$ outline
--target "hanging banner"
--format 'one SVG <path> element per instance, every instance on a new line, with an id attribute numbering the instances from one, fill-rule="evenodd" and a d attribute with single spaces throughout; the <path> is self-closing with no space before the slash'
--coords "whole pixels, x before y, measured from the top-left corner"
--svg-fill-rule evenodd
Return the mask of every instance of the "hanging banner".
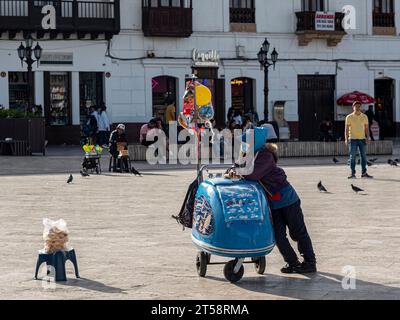
<path id="1" fill-rule="evenodd" d="M 316 12 L 315 21 L 315 30 L 322 31 L 335 31 L 335 12 Z"/>

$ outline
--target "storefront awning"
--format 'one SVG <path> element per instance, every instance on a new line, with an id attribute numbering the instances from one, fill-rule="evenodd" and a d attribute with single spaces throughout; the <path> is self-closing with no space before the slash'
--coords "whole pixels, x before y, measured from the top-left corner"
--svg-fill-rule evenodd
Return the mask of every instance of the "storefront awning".
<path id="1" fill-rule="evenodd" d="M 358 91 L 354 91 L 343 96 L 339 99 L 338 98 L 337 104 L 340 105 L 352 105 L 355 101 L 359 101 L 362 104 L 373 104 L 375 103 L 375 99 L 367 94 Z"/>

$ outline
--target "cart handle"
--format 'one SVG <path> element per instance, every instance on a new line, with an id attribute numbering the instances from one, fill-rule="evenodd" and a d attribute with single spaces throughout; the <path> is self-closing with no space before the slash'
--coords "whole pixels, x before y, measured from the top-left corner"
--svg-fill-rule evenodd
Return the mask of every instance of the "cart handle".
<path id="1" fill-rule="evenodd" d="M 229 169 L 233 167 L 235 165 L 233 164 L 229 164 L 231 165 L 225 164 L 214 165 L 210 164 L 208 165 L 203 165 L 199 170 L 198 174 L 198 178 L 199 184 L 203 182 L 204 180 L 203 174 L 204 170 L 211 169 Z"/>

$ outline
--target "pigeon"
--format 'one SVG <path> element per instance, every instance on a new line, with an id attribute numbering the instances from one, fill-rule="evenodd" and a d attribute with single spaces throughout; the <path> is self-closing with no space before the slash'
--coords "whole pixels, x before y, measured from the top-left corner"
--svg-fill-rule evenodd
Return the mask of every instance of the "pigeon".
<path id="1" fill-rule="evenodd" d="M 139 176 L 142 177 L 141 173 L 134 168 L 132 168 L 131 171 L 131 173 L 135 175 L 135 176 Z"/>
<path id="2" fill-rule="evenodd" d="M 374 163 L 376 163 L 378 160 L 378 158 L 373 158 L 375 159 L 370 159 L 369 162 Z"/>
<path id="3" fill-rule="evenodd" d="M 89 177 L 90 176 L 86 171 L 82 171 L 81 169 L 80 173 L 82 177 Z"/>
<path id="4" fill-rule="evenodd" d="M 336 165 L 337 164 L 340 162 L 335 156 L 333 159 L 333 161 Z"/>
<path id="5" fill-rule="evenodd" d="M 400 159 L 395 159 L 394 162 L 399 163 L 400 161 Z"/>
<path id="6" fill-rule="evenodd" d="M 388 160 L 388 164 L 392 166 L 396 166 L 397 168 L 398 164 L 398 163 L 390 159 Z"/>
<path id="7" fill-rule="evenodd" d="M 319 191 L 322 192 L 328 193 L 326 192 L 328 192 L 326 188 L 323 186 L 322 182 L 321 180 L 318 184 L 318 186 L 317 186 Z"/>
<path id="8" fill-rule="evenodd" d="M 364 190 L 357 187 L 352 184 L 351 186 L 353 191 L 357 193 L 358 194 L 360 192 L 364 192 Z"/>
<path id="9" fill-rule="evenodd" d="M 67 185 L 68 184 L 72 183 L 73 179 L 73 178 L 72 174 L 71 174 L 68 179 L 67 181 Z"/>
<path id="10" fill-rule="evenodd" d="M 374 162 L 368 161 L 367 160 L 367 165 L 370 167 L 374 165 Z"/>

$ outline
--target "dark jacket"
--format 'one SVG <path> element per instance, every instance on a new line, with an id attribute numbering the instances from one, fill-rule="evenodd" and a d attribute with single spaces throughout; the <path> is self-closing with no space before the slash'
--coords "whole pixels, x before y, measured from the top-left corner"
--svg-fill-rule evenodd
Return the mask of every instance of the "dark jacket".
<path id="1" fill-rule="evenodd" d="M 287 180 L 287 176 L 282 168 L 277 166 L 278 157 L 276 152 L 270 147 L 264 147 L 257 155 L 254 164 L 254 169 L 253 173 L 244 177 L 245 179 L 250 180 L 254 180 L 258 181 L 262 179 L 262 183 L 267 190 L 270 195 L 274 195 L 280 191 L 285 187 L 289 185 L 289 183 Z"/>
<path id="2" fill-rule="evenodd" d="M 128 143 L 127 140 L 125 133 L 119 135 L 117 130 L 115 130 L 111 133 L 109 142 L 110 152 L 112 154 L 114 154 L 118 152 L 117 149 L 117 143 Z"/>

